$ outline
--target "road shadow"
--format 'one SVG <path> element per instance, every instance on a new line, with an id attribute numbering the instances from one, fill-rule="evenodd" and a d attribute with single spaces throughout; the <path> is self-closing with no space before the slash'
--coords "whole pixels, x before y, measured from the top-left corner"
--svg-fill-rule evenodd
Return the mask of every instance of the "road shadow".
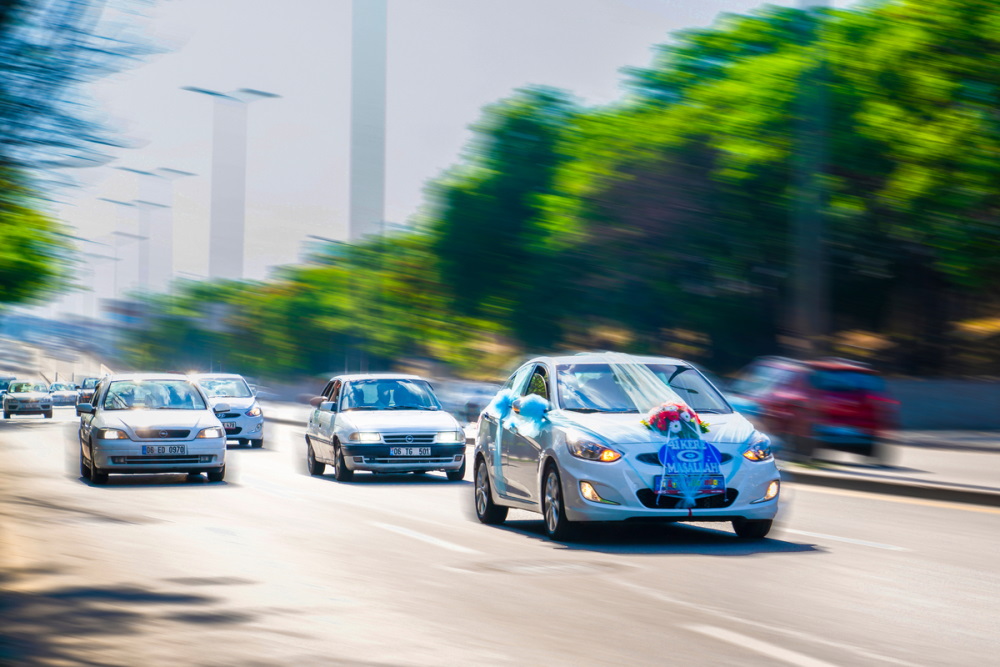
<path id="1" fill-rule="evenodd" d="M 466 479 L 455 481 L 449 481 L 443 472 L 430 472 L 423 474 L 406 473 L 378 474 L 373 474 L 365 472 L 357 472 L 350 482 L 338 482 L 331 473 L 314 477 L 318 479 L 338 484 L 362 486 L 450 486 L 459 487 L 471 485 L 473 481 Z M 309 476 L 308 472 L 303 468 L 303 474 Z"/>
<path id="2" fill-rule="evenodd" d="M 10 590 L 0 591 L 0 607 L 3 613 L 3 630 L 0 634 L 0 664 L 61 664 L 100 665 L 110 664 L 100 657 L 100 643 L 134 635 L 146 634 L 153 628 L 179 636 L 189 633 L 203 632 L 207 627 L 229 626 L 252 622 L 257 618 L 244 610 L 226 610 L 206 607 L 219 601 L 212 596 L 182 592 L 163 592 L 136 585 L 69 586 L 29 592 Z M 164 627 L 164 621 L 181 625 L 176 627 Z"/>
<path id="3" fill-rule="evenodd" d="M 240 485 L 230 481 L 210 482 L 204 474 L 196 475 L 189 475 L 185 473 L 150 473 L 146 474 L 110 474 L 107 484 L 95 485 L 88 479 L 79 475 L 74 477 L 80 484 L 97 489 L 105 489 L 109 490 L 135 488 L 163 487 L 167 486 L 181 488 L 223 488 Z"/>
<path id="4" fill-rule="evenodd" d="M 805 542 L 795 542 L 774 538 L 758 540 L 744 540 L 722 527 L 729 524 L 720 523 L 718 528 L 683 523 L 647 524 L 608 523 L 582 526 L 578 539 L 565 543 L 552 542 L 546 536 L 543 520 L 509 520 L 497 528 L 550 544 L 556 549 L 626 555 L 697 555 L 731 557 L 736 556 L 756 556 L 772 554 L 817 553 L 824 551 L 821 547 Z"/>

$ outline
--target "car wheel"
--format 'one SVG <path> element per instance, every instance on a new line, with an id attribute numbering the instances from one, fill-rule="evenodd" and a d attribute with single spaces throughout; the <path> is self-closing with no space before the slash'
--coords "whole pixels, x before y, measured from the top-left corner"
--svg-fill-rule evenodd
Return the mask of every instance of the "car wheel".
<path id="1" fill-rule="evenodd" d="M 207 477 L 209 482 L 221 482 L 225 479 L 226 467 L 224 464 L 220 469 L 217 470 L 207 471 Z"/>
<path id="2" fill-rule="evenodd" d="M 253 440 L 249 440 L 250 446 L 253 448 L 262 448 L 264 443 L 263 437 L 259 439 Z"/>
<path id="3" fill-rule="evenodd" d="M 80 476 L 85 479 L 91 479 L 91 469 L 87 466 L 85 458 L 82 451 L 82 447 L 81 446 L 80 457 Z"/>
<path id="4" fill-rule="evenodd" d="M 463 458 L 463 463 L 459 469 L 454 471 L 447 471 L 446 474 L 448 481 L 461 481 L 464 479 L 466 471 L 466 463 Z"/>
<path id="5" fill-rule="evenodd" d="M 10 412 L 6 411 L 3 412 L 4 419 L 11 419 L 11 415 Z"/>
<path id="6" fill-rule="evenodd" d="M 91 447 L 91 453 L 92 455 L 90 467 L 90 479 L 93 485 L 103 485 L 108 483 L 109 479 L 109 474 L 100 470 L 97 465 L 96 461 L 93 457 L 93 450 Z"/>
<path id="7" fill-rule="evenodd" d="M 346 466 L 341 448 L 340 446 L 335 444 L 334 469 L 334 477 L 337 481 L 344 482 L 350 482 L 353 476 L 353 471 L 349 470 Z"/>
<path id="8" fill-rule="evenodd" d="M 546 532 L 551 539 L 558 541 L 569 541 L 576 535 L 576 525 L 567 518 L 565 512 L 565 506 L 560 476 L 557 468 L 554 464 L 550 464 L 546 473 L 543 488 L 543 499 L 542 508 Z"/>
<path id="9" fill-rule="evenodd" d="M 751 520 L 741 519 L 732 521 L 734 531 L 738 537 L 745 539 L 763 539 L 771 529 L 773 521 L 769 520 Z"/>
<path id="10" fill-rule="evenodd" d="M 477 518 L 484 524 L 497 525 L 504 523 L 508 513 L 508 508 L 494 503 L 492 497 L 488 469 L 481 458 L 475 468 L 475 478 L 474 499 Z"/>
<path id="11" fill-rule="evenodd" d="M 325 470 L 325 464 L 316 460 L 313 448 L 308 438 L 306 439 L 307 445 L 307 468 L 310 475 L 319 476 L 323 474 Z"/>
<path id="12" fill-rule="evenodd" d="M 43 413 L 43 417 L 46 419 L 50 419 L 53 417 L 53 413 L 51 410 Z"/>

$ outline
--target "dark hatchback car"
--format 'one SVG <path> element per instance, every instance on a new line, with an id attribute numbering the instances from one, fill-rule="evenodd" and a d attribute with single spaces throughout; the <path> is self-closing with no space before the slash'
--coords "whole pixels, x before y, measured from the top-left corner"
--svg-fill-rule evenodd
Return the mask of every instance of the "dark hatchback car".
<path id="1" fill-rule="evenodd" d="M 880 461 L 884 459 L 883 443 L 887 432 L 898 428 L 897 402 L 887 394 L 883 378 L 867 365 L 843 359 L 822 359 L 811 361 L 801 361 L 777 357 L 762 357 L 745 368 L 731 385 L 728 392 L 734 407 L 758 423 L 759 427 L 782 440 L 784 450 L 793 457 L 811 458 L 816 449 L 829 449 L 848 452 Z"/>

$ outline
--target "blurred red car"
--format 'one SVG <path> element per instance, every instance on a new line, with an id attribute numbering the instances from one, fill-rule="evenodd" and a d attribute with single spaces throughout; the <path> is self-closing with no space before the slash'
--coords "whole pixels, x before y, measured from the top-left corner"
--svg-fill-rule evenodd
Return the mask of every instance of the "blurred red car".
<path id="1" fill-rule="evenodd" d="M 761 357 L 744 369 L 730 388 L 730 399 L 734 407 L 756 422 L 760 429 L 781 439 L 785 450 L 804 458 L 811 458 L 814 451 L 818 448 L 845 451 L 879 460 L 884 460 L 883 442 L 887 431 L 897 428 L 897 402 L 887 394 L 883 377 L 866 365 L 842 359 L 823 359 L 812 361 L 800 361 L 779 357 Z"/>

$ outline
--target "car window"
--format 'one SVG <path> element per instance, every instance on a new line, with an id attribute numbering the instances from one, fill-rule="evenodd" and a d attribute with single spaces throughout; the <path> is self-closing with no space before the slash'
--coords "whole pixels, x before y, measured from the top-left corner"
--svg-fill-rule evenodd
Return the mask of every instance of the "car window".
<path id="1" fill-rule="evenodd" d="M 341 390 L 342 382 L 338 380 L 338 381 L 331 383 L 329 390 L 325 395 L 327 399 L 335 404 L 339 402 Z"/>
<path id="2" fill-rule="evenodd" d="M 621 386 L 615 372 L 608 363 L 561 364 L 557 368 L 557 388 L 560 405 L 563 409 L 590 412 L 638 412 L 638 408 L 626 390 Z M 647 368 L 672 389 L 688 405 L 696 411 L 729 414 L 732 409 L 718 391 L 694 368 L 686 365 L 662 364 L 644 364 Z"/>
<path id="3" fill-rule="evenodd" d="M 199 380 L 199 383 L 210 397 L 247 398 L 254 396 L 243 378 L 204 378 Z"/>
<path id="4" fill-rule="evenodd" d="M 857 391 L 864 391 L 874 393 L 881 393 L 885 391 L 885 383 L 880 376 L 865 372 L 849 370 L 818 370 L 809 377 L 810 383 L 813 387 L 822 391 L 842 392 Z"/>
<path id="5" fill-rule="evenodd" d="M 776 386 L 788 382 L 795 376 L 796 371 L 789 368 L 782 368 L 766 365 L 751 369 L 749 373 L 745 374 L 735 381 L 732 386 L 732 393 L 750 396 L 762 396 L 773 390 Z"/>
<path id="6" fill-rule="evenodd" d="M 544 366 L 537 366 L 532 374 L 525 391 L 523 395 L 535 394 L 548 400 L 549 396 L 548 385 Z"/>
<path id="7" fill-rule="evenodd" d="M 185 380 L 122 380 L 111 382 L 103 400 L 104 410 L 127 410 L 136 409 L 159 410 L 207 410 L 204 398 L 192 382 Z"/>
<path id="8" fill-rule="evenodd" d="M 346 411 L 357 410 L 440 410 L 441 406 L 427 381 L 408 379 L 380 379 L 356 380 L 345 384 L 341 401 L 342 409 Z"/>
<path id="9" fill-rule="evenodd" d="M 519 395 L 529 374 L 533 367 L 532 364 L 526 364 L 513 373 L 501 390 L 510 390 Z"/>
<path id="10" fill-rule="evenodd" d="M 29 382 L 12 382 L 8 389 L 9 393 L 21 393 L 28 392 L 32 391 L 32 384 Z"/>

